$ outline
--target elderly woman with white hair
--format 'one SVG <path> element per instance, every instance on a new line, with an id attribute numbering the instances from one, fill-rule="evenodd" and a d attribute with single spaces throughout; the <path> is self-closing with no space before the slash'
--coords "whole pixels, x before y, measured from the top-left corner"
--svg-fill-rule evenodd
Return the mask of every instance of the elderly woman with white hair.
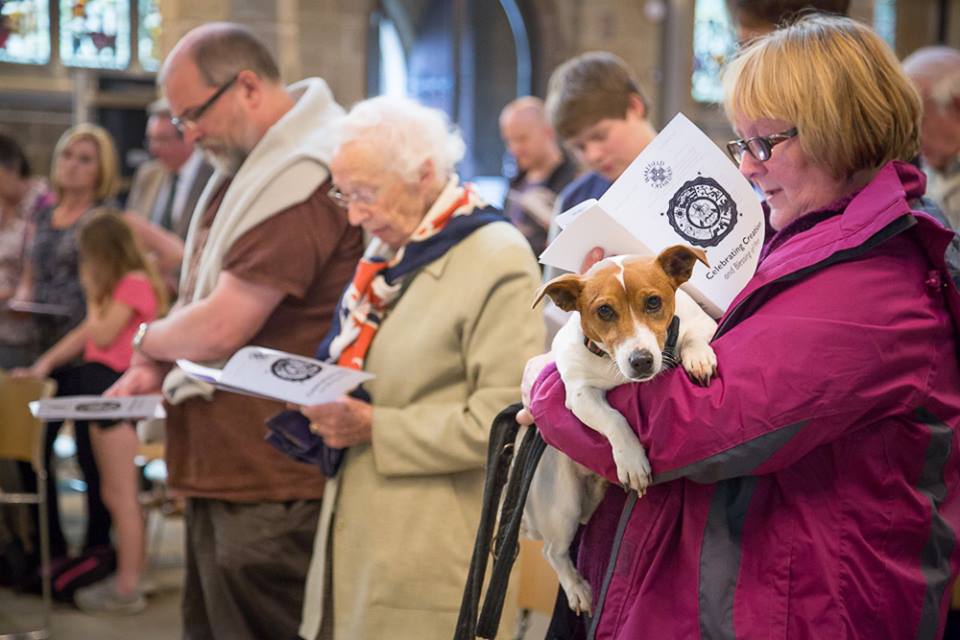
<path id="1" fill-rule="evenodd" d="M 376 374 L 360 393 L 331 403 L 299 408 L 328 447 L 346 448 L 338 472 L 327 485 L 305 600 L 301 637 L 349 639 L 364 638 L 452 638 L 479 517 L 489 428 L 498 410 L 519 399 L 518 386 L 525 361 L 543 349 L 544 329 L 540 317 L 530 309 L 541 273 L 523 236 L 495 210 L 485 205 L 471 186 L 460 182 L 453 168 L 464 153 L 464 143 L 442 113 L 407 100 L 378 97 L 357 104 L 343 121 L 339 145 L 330 165 L 335 186 L 330 195 L 347 209 L 350 223 L 361 226 L 373 238 L 340 302 L 333 327 L 319 350 L 328 360 Z"/>

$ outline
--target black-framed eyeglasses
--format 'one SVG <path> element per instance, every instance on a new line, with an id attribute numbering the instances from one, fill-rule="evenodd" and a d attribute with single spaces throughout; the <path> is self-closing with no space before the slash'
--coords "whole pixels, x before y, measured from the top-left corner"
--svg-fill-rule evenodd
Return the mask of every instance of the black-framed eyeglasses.
<path id="1" fill-rule="evenodd" d="M 799 133 L 795 127 L 788 130 L 768 136 L 758 136 L 730 141 L 726 145 L 728 152 L 737 165 L 741 165 L 744 154 L 749 153 L 756 161 L 765 162 L 770 159 L 773 147 L 782 142 L 794 137 Z"/>
<path id="2" fill-rule="evenodd" d="M 171 118 L 171 122 L 182 135 L 188 130 L 194 127 L 203 114 L 212 107 L 215 103 L 238 79 L 239 72 L 222 85 L 203 103 L 196 107 L 186 109 L 180 116 L 175 116 Z"/>

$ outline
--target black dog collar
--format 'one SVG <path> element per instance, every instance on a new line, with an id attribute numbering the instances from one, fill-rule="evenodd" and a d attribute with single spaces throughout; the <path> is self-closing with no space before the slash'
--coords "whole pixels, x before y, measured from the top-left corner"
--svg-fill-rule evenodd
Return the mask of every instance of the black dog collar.
<path id="1" fill-rule="evenodd" d="M 662 352 L 662 356 L 663 362 L 662 369 L 673 368 L 679 363 L 677 352 L 677 345 L 679 334 L 679 318 L 674 316 L 667 330 L 667 335 L 664 348 Z"/>
<path id="2" fill-rule="evenodd" d="M 600 357 L 608 357 L 608 354 L 597 346 L 592 340 L 585 336 L 584 339 L 584 344 L 587 349 L 592 353 Z"/>

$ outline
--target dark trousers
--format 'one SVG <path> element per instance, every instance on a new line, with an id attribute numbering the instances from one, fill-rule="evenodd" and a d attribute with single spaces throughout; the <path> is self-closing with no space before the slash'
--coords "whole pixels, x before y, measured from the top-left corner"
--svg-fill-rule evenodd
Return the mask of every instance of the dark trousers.
<path id="1" fill-rule="evenodd" d="M 306 576 L 309 568 L 320 509 L 320 500 L 281 502 L 238 503 L 202 498 L 188 498 L 186 508 L 186 571 L 182 602 L 183 640 L 253 640 L 296 637 L 301 617 Z"/>
<path id="2" fill-rule="evenodd" d="M 100 479 L 91 444 L 89 431 L 90 425 L 85 421 L 76 421 L 74 427 L 77 460 L 86 484 L 86 505 L 87 519 L 83 550 L 110 544 L 111 519 L 100 495 Z M 57 383 L 57 396 L 100 395 L 119 378 L 120 374 L 107 366 L 97 363 L 85 363 L 80 365 L 64 367 L 53 372 L 51 376 Z M 47 505 L 51 553 L 52 557 L 65 556 L 68 550 L 66 540 L 63 534 L 59 510 L 57 484 L 52 465 L 53 455 L 53 445 L 63 422 L 51 422 L 46 424 L 45 441 L 45 463 L 49 476 L 47 484 Z M 25 480 L 29 490 L 36 490 L 36 479 L 32 472 Z"/>

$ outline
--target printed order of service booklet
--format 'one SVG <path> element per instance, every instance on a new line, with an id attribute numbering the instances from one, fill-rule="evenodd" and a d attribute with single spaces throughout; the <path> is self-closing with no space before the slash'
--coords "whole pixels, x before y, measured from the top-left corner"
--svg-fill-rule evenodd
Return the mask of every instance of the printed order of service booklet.
<path id="1" fill-rule="evenodd" d="M 144 418 L 164 418 L 165 414 L 162 403 L 162 396 L 157 394 L 123 397 L 107 397 L 92 395 L 70 396 L 56 397 L 30 402 L 29 407 L 32 415 L 45 421 L 76 420 L 110 421 L 133 420 Z"/>
<path id="2" fill-rule="evenodd" d="M 681 244 L 702 248 L 711 267 L 696 266 L 690 281 L 682 287 L 712 316 L 718 319 L 755 272 L 764 238 L 764 222 L 760 200 L 750 184 L 723 151 L 682 114 L 678 114 L 628 167 L 599 200 L 590 199 L 561 214 L 556 220 L 562 231 L 540 256 L 540 263 L 578 273 L 588 252 L 595 247 L 602 247 L 608 256 L 630 254 L 655 255 L 669 246 Z"/>
<path id="3" fill-rule="evenodd" d="M 335 400 L 364 382 L 374 378 L 373 374 L 332 364 L 309 358 L 263 347 L 247 346 L 236 352 L 221 369 L 204 366 L 187 360 L 178 360 L 177 364 L 188 376 L 222 390 L 301 405 L 319 404 Z"/>

